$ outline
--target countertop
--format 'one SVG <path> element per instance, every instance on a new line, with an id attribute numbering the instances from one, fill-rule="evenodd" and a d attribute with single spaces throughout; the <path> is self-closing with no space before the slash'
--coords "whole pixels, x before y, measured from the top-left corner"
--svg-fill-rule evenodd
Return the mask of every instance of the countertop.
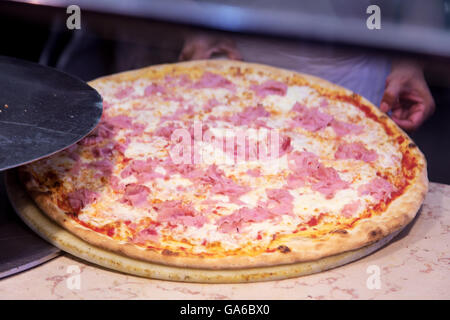
<path id="1" fill-rule="evenodd" d="M 450 299 L 450 185 L 431 183 L 429 192 L 422 208 L 414 221 L 387 246 L 364 258 L 341 267 L 317 274 L 287 280 L 240 284 L 195 284 L 154 280 L 123 274 L 98 267 L 66 254 L 28 271 L 0 280 L 0 299 L 382 299 Z"/>

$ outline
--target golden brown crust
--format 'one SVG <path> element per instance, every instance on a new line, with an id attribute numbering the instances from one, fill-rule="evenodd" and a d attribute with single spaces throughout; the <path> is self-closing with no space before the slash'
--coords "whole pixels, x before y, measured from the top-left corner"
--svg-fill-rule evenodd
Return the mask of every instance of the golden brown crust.
<path id="1" fill-rule="evenodd" d="M 356 249 L 375 242 L 405 226 L 413 219 L 422 204 L 428 188 L 428 182 L 425 158 L 418 148 L 414 147 L 410 151 L 417 162 L 416 175 L 401 195 L 392 201 L 385 212 L 359 222 L 352 228 L 344 231 L 337 231 L 319 239 L 292 237 L 276 244 L 273 251 L 264 253 L 254 256 L 237 255 L 213 258 L 209 257 L 179 255 L 175 252 L 147 250 L 131 243 L 119 242 L 104 235 L 82 226 L 64 213 L 54 202 L 51 194 L 32 190 L 30 182 L 26 184 L 33 199 L 46 214 L 59 224 L 87 242 L 102 248 L 135 258 L 152 262 L 183 267 L 218 269 L 227 269 L 256 267 L 287 264 L 304 261 L 311 261 L 339 253 Z M 205 67 L 224 68 L 235 66 L 261 69 L 271 73 L 276 77 L 289 77 L 293 72 L 261 65 L 229 61 L 195 61 L 177 64 L 177 66 L 195 67 L 200 70 Z M 105 81 L 127 81 L 147 76 L 150 73 L 160 72 L 164 74 L 168 68 L 173 68 L 173 65 L 161 65 L 100 78 L 91 82 L 92 86 Z M 402 136 L 411 143 L 410 138 L 392 121 L 367 100 L 353 94 L 358 99 L 366 105 L 370 106 L 370 111 L 374 114 L 392 131 Z M 352 95 L 351 91 L 330 83 L 322 79 L 308 75 L 299 74 L 311 84 L 320 86 L 337 94 Z"/>

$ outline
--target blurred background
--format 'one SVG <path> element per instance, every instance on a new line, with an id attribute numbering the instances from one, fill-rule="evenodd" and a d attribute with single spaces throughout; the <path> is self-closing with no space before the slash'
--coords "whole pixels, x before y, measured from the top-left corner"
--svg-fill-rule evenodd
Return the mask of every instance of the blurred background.
<path id="1" fill-rule="evenodd" d="M 354 90 L 378 105 L 384 86 L 384 80 L 390 70 L 391 62 L 397 59 L 412 59 L 424 65 L 425 76 L 436 104 L 436 111 L 424 125 L 410 134 L 425 154 L 429 163 L 429 177 L 432 182 L 450 183 L 450 0 L 383 0 L 379 1 L 349 0 L 282 1 L 192 0 L 153 1 L 149 0 L 97 0 L 93 1 L 31 0 L 27 1 L 0 1 L 0 31 L 1 37 L 0 54 L 20 58 L 56 68 L 88 81 L 100 76 L 156 64 L 177 62 L 188 38 L 194 35 L 232 39 L 244 60 L 265 63 L 280 67 L 319 75 Z M 66 23 L 70 13 L 66 12 L 68 5 L 78 5 L 81 11 L 81 29 L 68 30 Z M 366 9 L 375 3 L 380 9 L 381 29 L 370 29 L 366 21 L 371 15 Z"/>

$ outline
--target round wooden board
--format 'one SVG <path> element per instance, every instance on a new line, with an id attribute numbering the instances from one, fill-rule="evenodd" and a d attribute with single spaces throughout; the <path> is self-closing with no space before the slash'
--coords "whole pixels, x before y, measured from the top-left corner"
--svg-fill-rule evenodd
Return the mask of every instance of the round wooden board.
<path id="1" fill-rule="evenodd" d="M 104 250 L 89 244 L 62 228 L 51 220 L 38 208 L 17 179 L 16 172 L 11 170 L 6 173 L 6 185 L 8 196 L 14 208 L 23 221 L 33 230 L 45 239 L 60 249 L 86 261 L 114 270 L 143 277 L 164 280 L 205 283 L 240 283 L 287 279 L 320 272 L 340 266 L 359 259 L 372 253 L 390 242 L 401 230 L 399 230 L 372 244 L 358 249 L 327 257 L 314 261 L 268 267 L 226 270 L 215 270 L 183 268 L 141 261 Z"/>

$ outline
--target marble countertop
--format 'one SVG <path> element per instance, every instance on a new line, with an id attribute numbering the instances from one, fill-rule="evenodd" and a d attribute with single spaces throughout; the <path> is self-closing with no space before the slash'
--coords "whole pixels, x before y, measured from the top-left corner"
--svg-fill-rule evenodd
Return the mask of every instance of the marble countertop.
<path id="1" fill-rule="evenodd" d="M 364 258 L 341 267 L 317 274 L 287 280 L 241 284 L 200 284 L 173 282 L 147 279 L 107 270 L 82 261 L 70 255 L 64 255 L 28 271 L 0 280 L 0 299 L 393 299 L 450 299 L 450 185 L 431 183 L 424 205 L 413 223 L 409 226 L 387 246 Z"/>

